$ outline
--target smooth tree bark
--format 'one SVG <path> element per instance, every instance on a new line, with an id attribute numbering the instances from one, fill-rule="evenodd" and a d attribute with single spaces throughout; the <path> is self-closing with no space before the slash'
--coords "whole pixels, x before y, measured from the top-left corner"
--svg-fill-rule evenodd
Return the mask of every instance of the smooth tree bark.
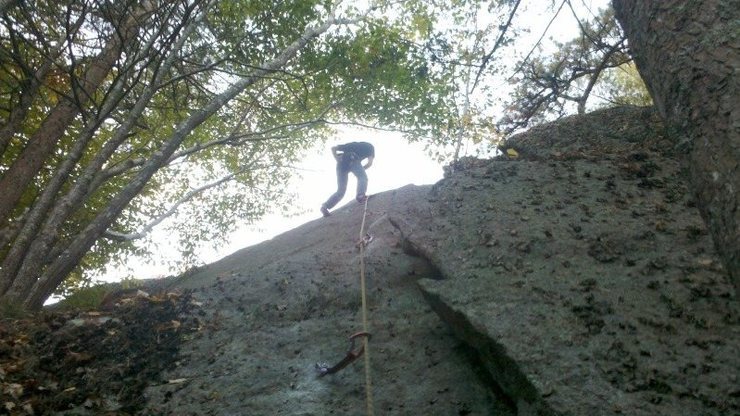
<path id="1" fill-rule="evenodd" d="M 678 144 L 686 153 L 692 186 L 697 204 L 713 238 L 716 249 L 736 290 L 736 295 L 740 295 L 740 209 L 738 201 L 740 182 L 740 75 L 740 0 L 613 0 L 616 15 L 627 36 L 638 70 L 646 83 L 658 110 L 665 120 Z"/>

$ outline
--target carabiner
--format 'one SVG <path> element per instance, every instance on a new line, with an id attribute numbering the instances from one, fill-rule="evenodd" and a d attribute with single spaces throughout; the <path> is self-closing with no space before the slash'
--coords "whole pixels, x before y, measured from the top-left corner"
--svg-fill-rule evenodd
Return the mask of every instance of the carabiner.
<path id="1" fill-rule="evenodd" d="M 367 247 L 368 244 L 373 241 L 374 238 L 372 234 L 366 233 L 358 242 L 356 245 L 356 248 Z"/>
<path id="2" fill-rule="evenodd" d="M 319 373 L 319 378 L 327 374 L 332 374 L 337 372 L 349 365 L 364 353 L 364 345 L 361 345 L 358 350 L 355 351 L 355 339 L 362 337 L 370 338 L 370 334 L 365 331 L 361 331 L 349 336 L 349 342 L 350 342 L 348 351 L 345 357 L 337 364 L 331 367 L 325 364 L 316 363 L 315 367 Z"/>

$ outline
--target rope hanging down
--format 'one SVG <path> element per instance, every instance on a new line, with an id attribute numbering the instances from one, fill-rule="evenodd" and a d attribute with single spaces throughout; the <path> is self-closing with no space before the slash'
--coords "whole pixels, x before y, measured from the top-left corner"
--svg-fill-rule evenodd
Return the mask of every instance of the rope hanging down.
<path id="1" fill-rule="evenodd" d="M 363 331 L 367 334 L 369 328 L 367 315 L 367 304 L 365 271 L 364 252 L 366 244 L 364 240 L 365 231 L 364 231 L 367 212 L 367 207 L 369 198 L 365 197 L 364 208 L 361 226 L 359 236 L 361 242 L 360 247 L 360 273 L 361 287 L 362 309 L 362 315 Z M 366 398 L 367 412 L 368 416 L 373 416 L 374 414 L 370 368 L 369 352 L 368 348 L 369 344 L 369 336 L 363 337 L 363 343 L 365 370 L 366 392 Z"/>
<path id="2" fill-rule="evenodd" d="M 347 354 L 340 362 L 335 365 L 330 367 L 325 364 L 316 364 L 316 368 L 319 373 L 319 377 L 323 377 L 324 375 L 336 373 L 364 354 L 366 390 L 366 398 L 367 412 L 368 416 L 374 416 L 374 411 L 372 393 L 372 387 L 368 346 L 368 342 L 370 337 L 368 321 L 365 271 L 364 254 L 365 247 L 374 238 L 369 234 L 365 234 L 364 228 L 367 214 L 368 198 L 366 197 L 364 201 L 364 207 L 362 221 L 360 229 L 358 246 L 360 251 L 360 270 L 362 313 L 362 320 L 363 330 L 349 337 L 350 345 Z M 357 350 L 355 350 L 355 339 L 362 337 L 362 346 Z"/>

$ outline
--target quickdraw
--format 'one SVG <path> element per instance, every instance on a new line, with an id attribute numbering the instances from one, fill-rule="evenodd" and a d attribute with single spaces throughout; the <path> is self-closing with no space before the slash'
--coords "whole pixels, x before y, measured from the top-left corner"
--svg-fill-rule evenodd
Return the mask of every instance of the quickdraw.
<path id="1" fill-rule="evenodd" d="M 354 334 L 349 337 L 350 344 L 346 356 L 339 362 L 335 365 L 330 367 L 324 363 L 317 363 L 315 366 L 319 374 L 318 377 L 323 377 L 324 375 L 336 373 L 344 368 L 363 355 L 364 351 L 364 346 L 360 346 L 358 350 L 355 350 L 355 339 L 362 337 L 370 338 L 370 333 L 362 331 Z"/>

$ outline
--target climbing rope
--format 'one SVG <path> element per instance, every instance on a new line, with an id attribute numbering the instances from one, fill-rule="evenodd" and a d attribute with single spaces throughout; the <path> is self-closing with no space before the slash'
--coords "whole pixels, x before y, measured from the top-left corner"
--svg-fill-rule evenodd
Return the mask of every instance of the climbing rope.
<path id="1" fill-rule="evenodd" d="M 362 221 L 359 236 L 360 246 L 360 271 L 361 289 L 362 311 L 362 316 L 363 332 L 367 334 L 369 331 L 368 321 L 365 271 L 364 254 L 366 243 L 364 242 L 365 236 L 365 224 L 369 197 L 365 197 Z M 369 349 L 369 337 L 365 336 L 363 340 L 364 359 L 365 369 L 366 395 L 367 416 L 374 416 L 374 412 L 372 392 L 372 385 L 370 368 Z"/>
<path id="2" fill-rule="evenodd" d="M 362 297 L 362 331 L 359 332 L 349 337 L 349 349 L 346 356 L 338 363 L 330 367 L 326 364 L 316 363 L 316 369 L 321 377 L 326 375 L 335 373 L 349 365 L 361 356 L 365 356 L 365 398 L 367 405 L 367 412 L 368 416 L 375 416 L 375 411 L 373 405 L 372 380 L 370 376 L 370 352 L 368 348 L 368 342 L 370 339 L 370 334 L 367 321 L 367 285 L 365 282 L 365 247 L 373 240 L 373 236 L 369 233 L 365 234 L 365 220 L 367 217 L 367 204 L 368 198 L 365 198 L 365 206 L 362 213 L 362 223 L 360 226 L 360 238 L 356 246 L 360 249 L 360 282 Z M 355 339 L 362 337 L 362 347 L 355 349 Z"/>
<path id="3" fill-rule="evenodd" d="M 364 254 L 365 248 L 373 239 L 372 235 L 364 232 L 367 214 L 368 198 L 366 197 L 364 201 L 364 207 L 360 232 L 360 236 L 357 245 L 360 251 L 360 272 L 361 290 L 362 320 L 363 330 L 349 337 L 350 345 L 346 356 L 338 363 L 331 367 L 324 363 L 317 363 L 315 367 L 320 377 L 330 374 L 334 374 L 347 366 L 364 354 L 365 365 L 366 398 L 367 412 L 368 416 L 374 416 L 371 375 L 368 343 L 370 337 L 368 321 L 367 293 L 366 288 Z M 362 339 L 363 344 L 359 349 L 355 349 L 355 340 L 360 337 L 364 338 Z"/>

